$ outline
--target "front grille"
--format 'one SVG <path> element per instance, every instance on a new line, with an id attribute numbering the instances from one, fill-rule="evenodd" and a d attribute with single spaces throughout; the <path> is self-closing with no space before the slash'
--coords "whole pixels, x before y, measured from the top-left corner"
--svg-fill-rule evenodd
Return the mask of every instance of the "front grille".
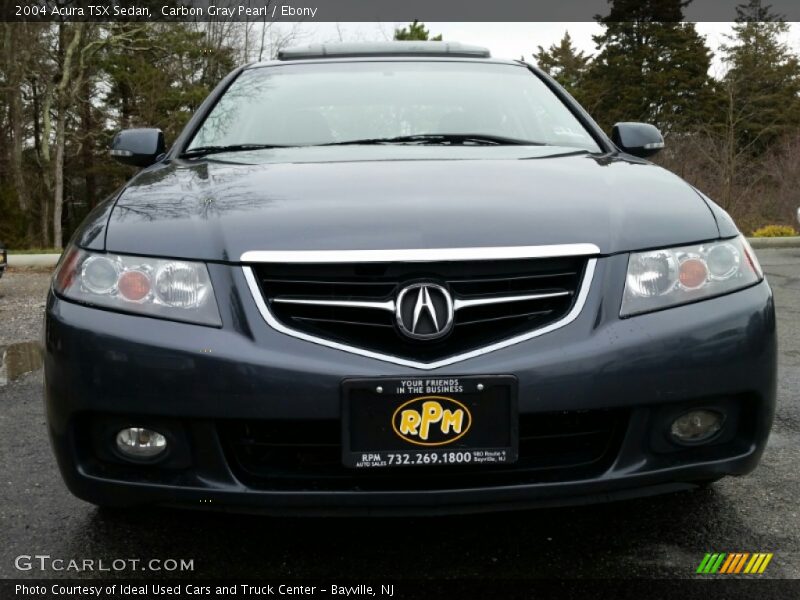
<path id="1" fill-rule="evenodd" d="M 339 420 L 267 421 L 219 421 L 218 428 L 229 463 L 237 477 L 245 484 L 255 489 L 326 490 L 418 490 L 497 486 L 578 480 L 598 476 L 608 469 L 618 453 L 628 419 L 628 411 L 618 410 L 559 412 L 521 415 L 519 423 L 519 457 L 516 463 L 499 466 L 452 466 L 404 467 L 359 471 L 344 467 L 341 462 L 341 426 Z"/>
<path id="2" fill-rule="evenodd" d="M 251 265 L 265 300 L 273 316 L 285 326 L 314 336 L 389 355 L 421 361 L 434 361 L 465 352 L 548 325 L 564 317 L 572 307 L 576 299 L 587 261 L 585 257 L 469 261 L 308 264 L 271 263 Z M 417 282 L 428 282 L 446 287 L 457 306 L 452 327 L 447 336 L 437 340 L 413 340 L 399 330 L 391 307 L 402 288 Z M 353 303 L 358 306 L 329 305 L 330 302 Z M 365 308 L 364 302 L 378 306 Z"/>

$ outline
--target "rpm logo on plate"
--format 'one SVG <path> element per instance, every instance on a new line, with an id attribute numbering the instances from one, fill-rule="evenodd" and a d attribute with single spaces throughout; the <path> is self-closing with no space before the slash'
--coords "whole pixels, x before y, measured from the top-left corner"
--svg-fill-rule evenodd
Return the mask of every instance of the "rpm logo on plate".
<path id="1" fill-rule="evenodd" d="M 404 440 L 412 444 L 422 446 L 443 446 L 453 443 L 467 433 L 472 423 L 472 417 L 468 408 L 460 402 L 451 398 L 440 396 L 423 396 L 406 401 L 395 410 L 392 417 L 392 426 L 395 434 Z"/>

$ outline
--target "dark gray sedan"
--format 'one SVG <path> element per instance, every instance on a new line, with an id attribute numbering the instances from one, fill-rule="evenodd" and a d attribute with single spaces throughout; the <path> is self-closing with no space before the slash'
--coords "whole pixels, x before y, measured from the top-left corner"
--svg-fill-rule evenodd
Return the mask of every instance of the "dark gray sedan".
<path id="1" fill-rule="evenodd" d="M 278 61 L 240 67 L 219 84 L 168 151 L 160 130 L 121 131 L 112 144 L 112 156 L 144 169 L 89 216 L 60 260 L 47 305 L 45 393 L 50 434 L 63 477 L 73 494 L 99 505 L 158 504 L 256 511 L 340 514 L 394 512 L 447 513 L 600 501 L 688 489 L 755 468 L 766 444 L 775 407 L 776 341 L 773 296 L 752 249 L 723 209 L 683 180 L 645 160 L 665 145 L 659 131 L 647 124 L 619 123 L 608 138 L 577 103 L 549 77 L 526 63 L 492 59 L 484 49 L 447 43 L 310 46 L 284 51 Z"/>

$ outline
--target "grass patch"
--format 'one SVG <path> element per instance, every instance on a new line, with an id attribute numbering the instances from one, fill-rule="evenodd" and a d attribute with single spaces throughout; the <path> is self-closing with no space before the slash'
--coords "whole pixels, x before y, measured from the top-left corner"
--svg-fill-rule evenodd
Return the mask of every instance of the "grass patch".
<path id="1" fill-rule="evenodd" d="M 797 231 L 792 227 L 783 225 L 768 225 L 755 230 L 751 236 L 760 238 L 765 237 L 793 237 L 798 235 Z"/>

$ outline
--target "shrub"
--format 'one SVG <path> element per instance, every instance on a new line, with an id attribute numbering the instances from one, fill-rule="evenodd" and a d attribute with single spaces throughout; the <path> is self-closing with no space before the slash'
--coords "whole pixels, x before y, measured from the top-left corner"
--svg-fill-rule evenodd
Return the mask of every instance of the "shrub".
<path id="1" fill-rule="evenodd" d="M 792 227 L 783 225 L 767 225 L 755 230 L 752 234 L 753 237 L 789 237 L 798 235 L 797 231 Z"/>

